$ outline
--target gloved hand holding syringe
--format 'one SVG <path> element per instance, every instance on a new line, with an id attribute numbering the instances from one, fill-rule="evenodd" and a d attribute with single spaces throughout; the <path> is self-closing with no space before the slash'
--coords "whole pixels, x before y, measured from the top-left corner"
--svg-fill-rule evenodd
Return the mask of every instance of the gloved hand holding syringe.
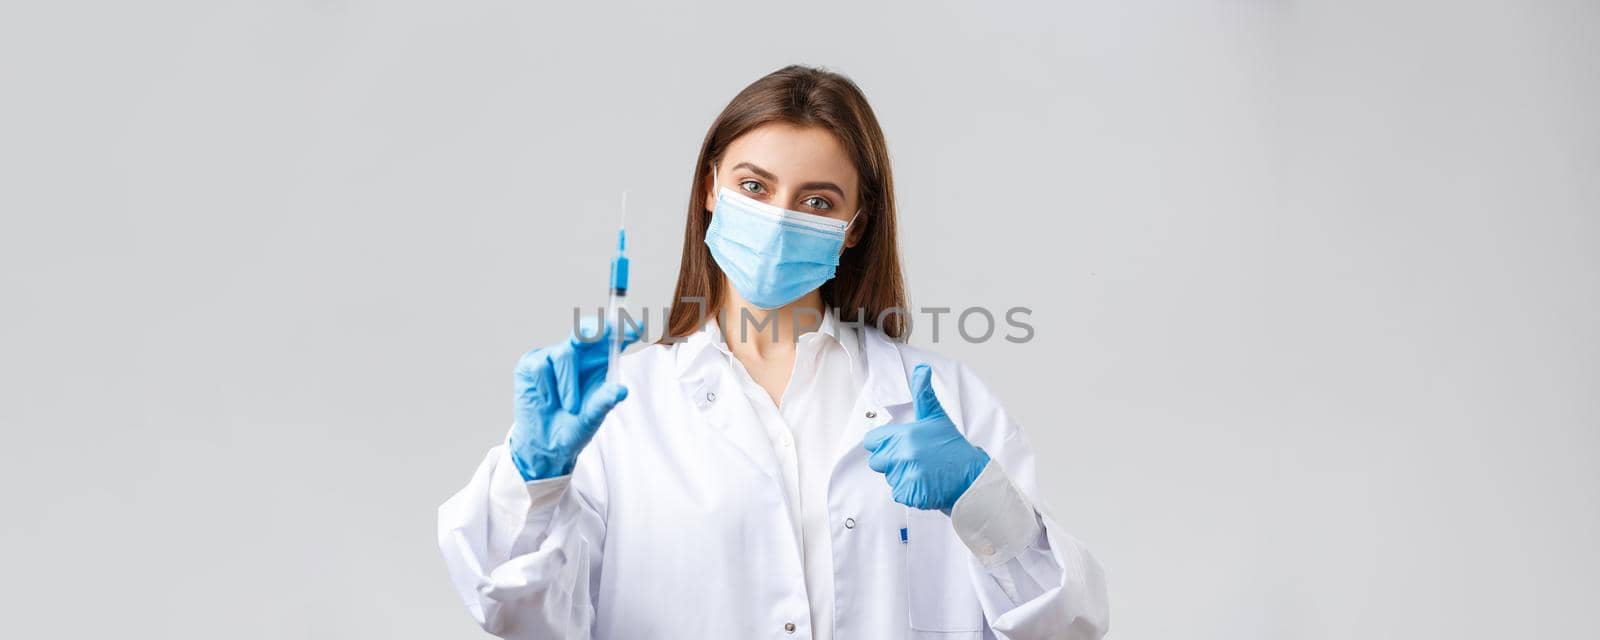
<path id="1" fill-rule="evenodd" d="M 579 453 L 590 441 L 611 409 L 627 397 L 628 390 L 617 381 L 620 351 L 640 338 L 641 327 L 630 318 L 623 319 L 628 280 L 628 263 L 624 230 L 619 224 L 617 252 L 611 263 L 608 304 L 605 317 L 577 328 L 566 342 L 529 351 L 520 358 L 514 374 L 515 385 L 514 424 L 507 441 L 511 459 L 525 480 L 532 481 L 560 477 L 571 473 Z M 625 222 L 626 193 L 623 200 Z"/>

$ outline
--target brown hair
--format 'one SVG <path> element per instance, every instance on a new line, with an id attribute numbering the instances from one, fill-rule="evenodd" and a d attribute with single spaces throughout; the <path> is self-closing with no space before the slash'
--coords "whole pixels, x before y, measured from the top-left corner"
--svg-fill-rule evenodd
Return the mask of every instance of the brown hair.
<path id="1" fill-rule="evenodd" d="M 838 309 L 840 320 L 873 325 L 891 338 L 900 339 L 905 332 L 908 309 L 898 251 L 892 176 L 886 143 L 878 121 L 861 91 L 848 77 L 818 68 L 790 65 L 762 77 L 738 93 L 711 124 L 699 152 L 691 187 L 680 270 L 663 341 L 698 332 L 708 313 L 721 308 L 724 276 L 703 241 L 711 218 L 705 207 L 711 168 L 732 141 L 763 124 L 783 122 L 801 126 L 819 126 L 831 132 L 851 154 L 859 176 L 860 223 L 866 224 L 856 245 L 843 251 L 834 278 L 820 287 L 823 305 Z M 697 297 L 705 302 L 685 301 Z"/>

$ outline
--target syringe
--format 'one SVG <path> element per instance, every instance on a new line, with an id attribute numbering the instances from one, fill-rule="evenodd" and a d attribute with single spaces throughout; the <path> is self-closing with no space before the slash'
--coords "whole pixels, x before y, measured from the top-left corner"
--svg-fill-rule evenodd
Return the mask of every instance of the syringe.
<path id="1" fill-rule="evenodd" d="M 611 329 L 606 382 L 616 382 L 619 376 L 618 365 L 623 343 L 624 329 L 621 316 L 621 310 L 625 301 L 628 282 L 628 260 L 626 256 L 625 224 L 627 193 L 623 192 L 623 214 L 619 224 L 617 253 L 611 263 L 610 284 L 610 294 L 605 322 Z"/>

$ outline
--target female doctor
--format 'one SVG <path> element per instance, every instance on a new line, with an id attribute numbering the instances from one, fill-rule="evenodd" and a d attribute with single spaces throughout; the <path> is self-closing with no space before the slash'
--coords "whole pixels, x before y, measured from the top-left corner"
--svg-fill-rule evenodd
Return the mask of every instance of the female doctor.
<path id="1" fill-rule="evenodd" d="M 1108 629 L 1108 605 L 1102 569 L 1045 511 L 1035 482 L 1035 456 L 994 395 L 962 364 L 905 344 L 905 297 L 898 256 L 891 172 L 883 133 L 861 91 L 845 76 L 795 65 L 762 77 L 735 96 L 709 128 L 695 166 L 679 278 L 664 340 L 623 358 L 620 384 L 606 383 L 607 342 L 574 339 L 524 354 L 515 369 L 514 423 L 505 444 L 491 448 L 468 485 L 439 508 L 439 542 L 455 587 L 482 628 L 504 638 L 860 638 L 1101 638 Z"/>

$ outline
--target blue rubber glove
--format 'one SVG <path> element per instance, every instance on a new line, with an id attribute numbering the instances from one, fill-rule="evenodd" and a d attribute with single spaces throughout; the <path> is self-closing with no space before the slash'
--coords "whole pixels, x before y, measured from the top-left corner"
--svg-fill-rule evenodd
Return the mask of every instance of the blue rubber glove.
<path id="1" fill-rule="evenodd" d="M 608 412 L 628 394 L 624 386 L 606 382 L 611 326 L 608 322 L 603 339 L 584 341 L 577 332 L 565 342 L 554 346 L 531 350 L 521 357 L 514 372 L 514 425 L 509 438 L 509 447 L 512 460 L 526 482 L 571 474 L 579 453 L 591 440 Z M 637 327 L 625 322 L 624 347 L 639 339 Z M 593 338 L 599 325 L 592 318 L 579 329 L 583 336 Z"/>
<path id="2" fill-rule="evenodd" d="M 885 475 L 895 501 L 908 506 L 926 510 L 938 509 L 947 513 L 988 464 L 990 458 L 985 452 L 969 443 L 959 432 L 940 404 L 932 387 L 932 370 L 927 364 L 918 364 L 913 371 L 911 383 L 915 401 L 916 421 L 884 425 L 867 432 L 862 445 L 870 452 L 868 461 L 871 469 Z"/>

